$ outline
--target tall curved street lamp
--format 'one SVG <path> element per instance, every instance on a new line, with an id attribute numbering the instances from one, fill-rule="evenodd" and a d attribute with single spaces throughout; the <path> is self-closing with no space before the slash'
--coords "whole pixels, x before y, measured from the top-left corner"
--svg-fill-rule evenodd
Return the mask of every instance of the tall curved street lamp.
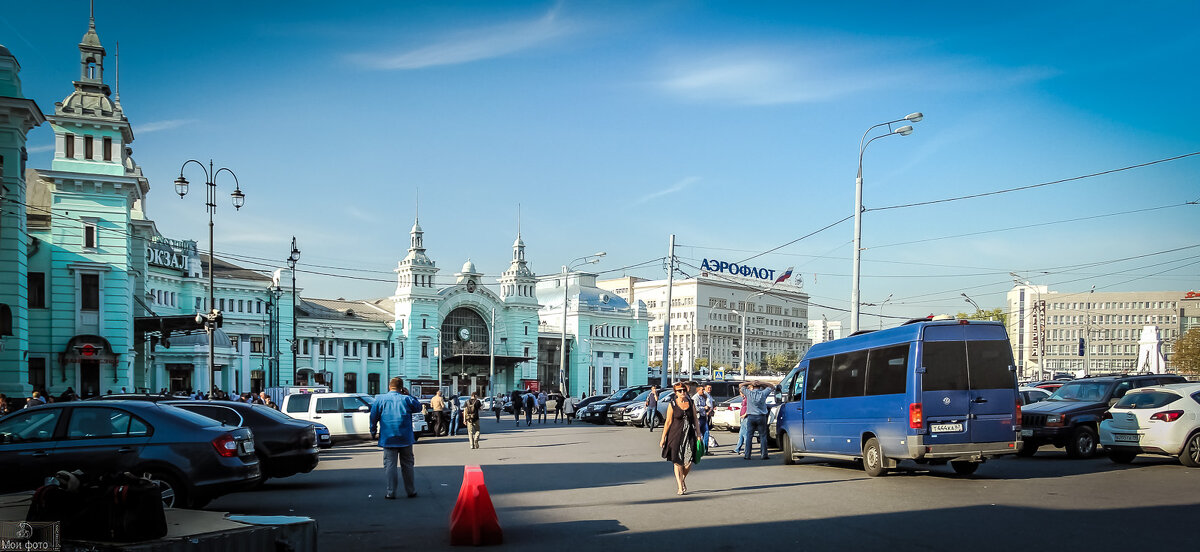
<path id="1" fill-rule="evenodd" d="M 210 387 L 210 396 L 217 389 L 215 379 L 215 351 L 214 336 L 216 328 L 221 319 L 220 311 L 216 310 L 214 279 L 214 226 L 213 217 L 216 211 L 216 178 L 221 173 L 229 173 L 235 182 L 235 190 L 230 194 L 235 210 L 240 210 L 245 201 L 245 195 L 241 190 L 236 174 L 231 170 L 224 167 L 215 170 L 211 159 L 206 169 L 203 163 L 190 158 L 182 165 L 179 177 L 174 181 L 176 193 L 182 198 L 187 194 L 189 183 L 182 172 L 190 164 L 195 163 L 205 173 L 206 192 L 206 209 L 209 215 L 209 265 L 208 269 L 209 309 L 207 313 L 197 313 L 197 322 L 203 322 L 208 339 L 208 375 Z"/>
<path id="2" fill-rule="evenodd" d="M 598 263 L 602 257 L 606 256 L 606 252 L 598 252 L 593 254 L 574 259 L 569 263 L 562 266 L 564 295 L 563 312 L 563 318 L 561 330 L 560 355 L 560 371 L 559 378 L 560 386 L 569 389 L 566 378 L 567 372 L 567 358 L 566 333 L 568 309 L 569 271 L 574 268 L 588 264 Z"/>
<path id="3" fill-rule="evenodd" d="M 292 236 L 291 250 L 287 262 L 292 279 L 291 294 L 292 303 L 291 324 L 292 333 L 291 345 L 291 349 L 293 376 L 291 381 L 292 385 L 296 385 L 298 371 L 297 368 L 297 355 L 299 347 L 299 343 L 297 339 L 296 280 L 295 267 L 300 258 L 300 251 L 297 247 L 296 237 Z"/>
<path id="4" fill-rule="evenodd" d="M 859 331 L 860 299 L 861 230 L 862 198 L 862 175 L 863 157 L 866 147 L 873 141 L 884 137 L 897 135 L 908 136 L 913 132 L 913 126 L 907 125 L 894 129 L 891 125 L 902 122 L 916 123 L 923 119 L 923 114 L 919 112 L 914 112 L 903 118 L 874 125 L 865 132 L 860 144 L 856 182 L 854 221 L 853 259 L 852 291 L 851 296 L 851 334 Z M 888 127 L 888 133 L 878 135 L 867 141 L 867 136 L 875 129 L 884 126 Z"/>

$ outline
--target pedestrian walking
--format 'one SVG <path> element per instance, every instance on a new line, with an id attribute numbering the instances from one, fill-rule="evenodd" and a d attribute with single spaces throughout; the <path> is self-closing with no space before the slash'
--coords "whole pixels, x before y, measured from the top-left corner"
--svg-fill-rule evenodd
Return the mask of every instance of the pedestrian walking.
<path id="1" fill-rule="evenodd" d="M 553 421 L 556 425 L 562 416 L 563 402 L 563 397 L 561 393 L 557 391 L 552 391 L 547 400 L 553 402 L 552 406 L 548 403 L 548 407 L 553 411 L 554 415 Z"/>
<path id="2" fill-rule="evenodd" d="M 436 391 L 435 396 L 431 399 L 430 406 L 433 412 L 433 426 L 432 430 L 434 436 L 444 436 L 443 430 L 448 430 L 445 417 L 446 415 L 446 407 L 445 400 L 442 395 L 442 391 L 440 389 Z"/>
<path id="3" fill-rule="evenodd" d="M 10 408 L 8 404 L 8 400 L 6 395 L 0 392 L 0 417 L 8 414 L 11 412 Z"/>
<path id="4" fill-rule="evenodd" d="M 523 399 L 521 392 L 515 389 L 511 392 L 510 399 L 510 403 L 513 411 L 515 424 L 519 427 L 520 418 L 521 414 Z"/>
<path id="5" fill-rule="evenodd" d="M 403 478 L 406 494 L 410 499 L 417 496 L 414 479 L 414 467 L 415 461 L 413 451 L 414 436 L 412 425 L 413 413 L 419 409 L 424 413 L 426 409 L 417 399 L 401 392 L 402 379 L 394 376 L 389 383 L 389 392 L 380 396 L 370 405 L 370 432 L 372 439 L 378 438 L 378 443 L 384 452 L 384 467 L 386 483 L 385 499 L 394 499 L 398 484 L 397 465 Z"/>
<path id="6" fill-rule="evenodd" d="M 492 409 L 496 418 L 497 423 L 501 421 L 501 414 L 504 394 L 497 394 L 493 401 L 492 405 Z"/>
<path id="7" fill-rule="evenodd" d="M 674 395 L 668 407 L 660 442 L 662 457 L 672 463 L 677 483 L 677 495 L 687 494 L 686 479 L 693 466 L 698 435 L 697 407 L 689 396 L 687 387 L 681 383 L 676 383 L 673 388 Z"/>
<path id="8" fill-rule="evenodd" d="M 704 416 L 703 425 L 703 435 L 704 441 L 709 448 L 718 446 L 715 440 L 710 435 L 712 424 L 712 420 L 715 413 L 716 402 L 712 395 L 712 385 L 704 385 L 702 388 L 705 399 L 704 409 L 698 410 L 698 413 Z"/>
<path id="9" fill-rule="evenodd" d="M 547 394 L 543 391 L 537 395 L 537 407 L 539 423 L 544 424 L 546 420 L 546 414 L 548 398 Z"/>
<path id="10" fill-rule="evenodd" d="M 743 456 L 745 460 L 750 460 L 752 437 L 757 432 L 760 444 L 761 456 L 763 460 L 769 459 L 767 452 L 767 432 L 766 423 L 768 411 L 766 404 L 766 399 L 770 395 L 772 387 L 759 381 L 741 384 L 742 393 L 746 398 L 746 416 L 742 424 L 747 424 L 745 448 Z"/>
<path id="11" fill-rule="evenodd" d="M 482 407 L 482 403 L 478 398 L 478 392 L 472 392 L 471 396 L 463 410 L 464 418 L 470 443 L 472 449 L 479 449 L 480 427 L 479 412 Z"/>
<path id="12" fill-rule="evenodd" d="M 568 392 L 564 399 L 563 411 L 568 425 L 571 425 L 576 413 L 579 400 L 578 398 L 570 396 Z"/>
<path id="13" fill-rule="evenodd" d="M 536 406 L 536 396 L 531 392 L 527 392 L 523 397 L 523 408 L 524 408 L 527 427 L 531 426 L 533 413 Z"/>
<path id="14" fill-rule="evenodd" d="M 271 397 L 265 392 L 261 392 L 259 396 L 262 404 L 275 410 L 279 410 L 278 405 L 272 401 Z"/>
<path id="15" fill-rule="evenodd" d="M 40 391 L 34 391 L 31 395 L 26 401 L 24 408 L 30 408 L 47 404 L 46 400 L 42 398 Z"/>
<path id="16" fill-rule="evenodd" d="M 458 429 L 460 425 L 461 407 L 458 395 L 452 395 L 449 400 L 450 406 L 450 420 L 449 435 L 454 436 L 458 434 Z"/>
<path id="17" fill-rule="evenodd" d="M 645 419 L 644 423 L 649 429 L 649 431 L 654 431 L 655 423 L 658 420 L 657 407 L 659 399 L 659 389 L 658 385 L 653 385 L 647 398 L 645 413 Z"/>

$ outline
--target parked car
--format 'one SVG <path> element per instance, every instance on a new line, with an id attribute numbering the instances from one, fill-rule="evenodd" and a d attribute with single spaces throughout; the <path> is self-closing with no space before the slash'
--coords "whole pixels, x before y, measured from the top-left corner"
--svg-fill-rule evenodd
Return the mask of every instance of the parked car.
<path id="1" fill-rule="evenodd" d="M 1066 381 L 1052 381 L 1031 382 L 1028 386 L 1045 390 L 1052 393 L 1062 386 Z"/>
<path id="2" fill-rule="evenodd" d="M 215 497 L 256 486 L 261 475 L 261 466 L 256 454 L 253 431 L 249 428 L 226 426 L 210 418 L 167 405 L 149 401 L 107 400 L 58 403 L 20 410 L 0 419 L 0 474 L 0 492 L 29 491 L 41 485 L 45 478 L 61 470 L 81 470 L 89 474 L 131 473 L 146 474 L 160 487 L 164 507 L 200 507 Z"/>
<path id="3" fill-rule="evenodd" d="M 645 396 L 639 401 L 635 401 L 625 408 L 625 419 L 627 424 L 636 427 L 645 427 L 645 415 L 647 407 Z M 648 397 L 648 392 L 646 396 Z"/>
<path id="4" fill-rule="evenodd" d="M 1017 389 L 1022 400 L 1022 405 L 1027 405 L 1045 400 L 1051 396 L 1051 392 L 1041 388 L 1022 386 Z"/>
<path id="5" fill-rule="evenodd" d="M 285 414 L 296 419 L 320 423 L 327 427 L 333 439 L 347 438 L 370 439 L 369 406 L 374 400 L 374 396 L 360 393 L 314 393 L 312 394 L 292 394 L 284 397 L 280 410 Z M 423 425 L 425 418 L 418 413 L 414 415 L 414 431 L 418 423 L 418 418 Z"/>
<path id="6" fill-rule="evenodd" d="M 594 402 L 583 408 L 578 410 L 577 416 L 579 420 L 600 424 L 604 424 L 608 417 L 608 410 L 613 404 L 631 400 L 643 391 L 650 390 L 649 384 L 620 389 L 606 398 Z"/>
<path id="7" fill-rule="evenodd" d="M 1186 383 L 1132 389 L 1105 413 L 1100 424 L 1100 442 L 1109 452 L 1110 460 L 1119 463 L 1131 463 L 1138 454 L 1153 454 L 1177 457 L 1183 465 L 1190 467 L 1200 467 L 1200 383 Z"/>
<path id="8" fill-rule="evenodd" d="M 431 402 L 433 396 L 427 396 L 419 399 L 422 404 L 425 408 L 425 414 L 421 418 L 421 426 L 418 430 L 418 415 L 414 413 L 414 434 L 432 435 L 434 410 L 432 409 Z M 448 397 L 445 408 L 446 419 L 449 423 L 452 411 Z M 465 422 L 461 415 L 458 421 L 458 429 L 465 431 Z"/>
<path id="9" fill-rule="evenodd" d="M 1182 376 L 1168 375 L 1134 375 L 1085 378 L 1066 382 L 1046 400 L 1028 405 L 1022 409 L 1021 437 L 1024 442 L 1019 454 L 1026 457 L 1034 455 L 1039 447 L 1047 444 L 1066 449 L 1071 458 L 1090 458 L 1096 454 L 1098 441 L 1098 426 L 1103 414 L 1130 390 L 1164 384 L 1187 382 Z"/>
<path id="10" fill-rule="evenodd" d="M 259 458 L 263 482 L 268 478 L 280 478 L 312 471 L 319 463 L 319 444 L 316 427 L 313 422 L 298 420 L 267 406 L 227 401 L 166 401 L 161 404 L 167 404 L 211 418 L 232 427 L 247 427 L 253 431 L 255 453 Z"/>
<path id="11" fill-rule="evenodd" d="M 713 429 L 726 430 L 733 432 L 739 431 L 741 423 L 741 405 L 743 397 L 737 396 L 718 403 L 714 410 L 714 413 L 711 424 Z"/>
<path id="12" fill-rule="evenodd" d="M 597 394 L 592 396 L 581 399 L 579 401 L 576 405 L 576 411 L 577 413 L 585 407 L 590 405 L 601 400 L 607 399 L 610 396 L 606 395 L 601 395 Z M 511 414 L 511 409 L 509 411 Z"/>
<path id="13" fill-rule="evenodd" d="M 647 399 L 650 393 L 650 389 L 646 389 L 630 400 L 616 403 L 610 406 L 608 416 L 609 421 L 616 425 L 626 425 L 631 423 L 627 412 L 637 406 L 644 406 Z"/>

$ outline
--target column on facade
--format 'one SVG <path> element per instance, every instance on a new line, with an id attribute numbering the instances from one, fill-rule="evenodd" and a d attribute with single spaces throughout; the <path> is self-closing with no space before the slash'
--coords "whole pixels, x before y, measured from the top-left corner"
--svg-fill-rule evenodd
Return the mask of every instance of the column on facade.
<path id="1" fill-rule="evenodd" d="M 368 392 L 367 359 L 370 345 L 367 343 L 362 343 L 368 348 L 365 350 L 360 349 L 360 353 L 359 357 L 360 361 L 356 383 L 357 387 L 356 391 L 360 393 Z M 386 391 L 382 388 L 387 382 L 381 382 L 381 391 Z"/>
<path id="2" fill-rule="evenodd" d="M 344 363 L 345 357 L 343 348 L 345 340 L 333 340 L 335 357 L 335 372 L 332 383 L 330 381 L 330 390 L 334 392 L 339 392 L 344 391 Z"/>
<path id="3" fill-rule="evenodd" d="M 251 349 L 249 336 L 244 336 L 246 346 L 242 348 L 242 356 L 237 379 L 239 383 L 235 386 L 237 391 L 242 392 L 248 392 L 251 388 L 251 383 L 250 371 L 251 366 L 250 351 Z M 242 343 L 241 338 L 238 343 Z"/>

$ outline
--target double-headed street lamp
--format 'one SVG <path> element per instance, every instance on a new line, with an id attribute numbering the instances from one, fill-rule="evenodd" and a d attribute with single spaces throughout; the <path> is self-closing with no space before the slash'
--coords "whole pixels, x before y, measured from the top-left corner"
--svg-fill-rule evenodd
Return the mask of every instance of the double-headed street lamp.
<path id="1" fill-rule="evenodd" d="M 559 381 L 561 386 L 569 391 L 566 378 L 567 372 L 567 361 L 566 332 L 568 311 L 569 285 L 569 271 L 573 268 L 584 265 L 598 263 L 602 257 L 606 256 L 606 252 L 599 252 L 574 259 L 569 263 L 562 266 L 564 296 L 562 328 L 560 350 L 560 368 Z"/>
<path id="2" fill-rule="evenodd" d="M 291 381 L 292 385 L 296 385 L 298 371 L 297 368 L 297 356 L 299 345 L 297 338 L 296 293 L 296 280 L 295 267 L 300 258 L 300 251 L 297 247 L 296 237 L 293 235 L 291 249 L 287 262 L 292 279 L 291 294 L 292 303 L 291 324 L 292 333 L 291 346 L 291 350 L 293 373 Z"/>
<path id="3" fill-rule="evenodd" d="M 210 386 L 210 397 L 216 388 L 215 375 L 215 355 L 214 334 L 221 317 L 220 312 L 216 309 L 214 279 L 215 266 L 214 261 L 214 224 L 213 219 L 216 209 L 216 177 L 223 172 L 230 174 L 235 180 L 235 190 L 230 194 L 236 211 L 244 205 L 245 195 L 240 189 L 237 177 L 230 169 L 223 167 L 215 170 L 211 159 L 207 168 L 199 161 L 191 159 L 182 164 L 180 175 L 174 182 L 176 193 L 182 198 L 187 194 L 189 182 L 184 178 L 183 171 L 189 164 L 194 163 L 204 172 L 206 183 L 206 209 L 209 215 L 209 236 L 210 240 L 208 273 L 209 279 L 209 309 L 207 313 L 197 313 L 197 321 L 203 323 L 208 337 L 208 375 Z"/>
<path id="4" fill-rule="evenodd" d="M 964 298 L 966 302 L 970 304 L 975 308 L 977 312 L 982 312 L 982 310 L 978 304 L 973 300 L 964 292 L 959 294 Z"/>
<path id="5" fill-rule="evenodd" d="M 900 119 L 877 124 L 867 130 L 860 141 L 860 149 L 856 182 L 854 221 L 853 259 L 852 291 L 851 296 L 851 334 L 859 331 L 860 291 L 861 235 L 862 193 L 862 177 L 863 155 L 867 146 L 876 139 L 895 135 L 906 136 L 912 133 L 914 128 L 909 124 L 892 130 L 892 124 L 903 122 L 917 123 L 923 119 L 923 114 L 918 111 Z M 867 141 L 867 137 L 873 130 L 883 126 L 888 126 L 888 133 L 878 135 Z"/>

